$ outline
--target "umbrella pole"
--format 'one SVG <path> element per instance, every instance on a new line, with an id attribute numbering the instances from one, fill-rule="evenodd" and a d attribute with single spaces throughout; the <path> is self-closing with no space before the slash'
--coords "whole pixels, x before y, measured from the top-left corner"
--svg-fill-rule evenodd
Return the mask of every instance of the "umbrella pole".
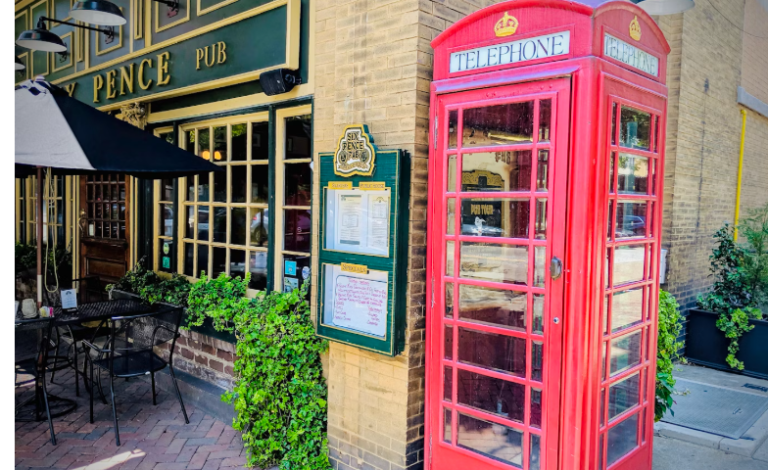
<path id="1" fill-rule="evenodd" d="M 37 265 L 37 302 L 38 310 L 42 305 L 43 280 L 42 269 L 42 250 L 43 228 L 42 217 L 43 219 L 43 171 L 42 167 L 37 167 L 37 196 L 36 200 L 37 210 L 36 230 Z"/>

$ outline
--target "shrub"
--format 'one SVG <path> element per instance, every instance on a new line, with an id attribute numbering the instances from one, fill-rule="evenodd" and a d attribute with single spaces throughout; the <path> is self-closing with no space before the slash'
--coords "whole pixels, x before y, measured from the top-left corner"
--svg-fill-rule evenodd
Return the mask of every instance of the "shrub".
<path id="1" fill-rule="evenodd" d="M 668 410 L 674 416 L 672 408 L 674 402 L 673 395 L 676 382 L 673 376 L 674 361 L 679 358 L 678 352 L 683 344 L 677 340 L 682 327 L 678 304 L 675 298 L 667 292 L 660 290 L 659 295 L 659 314 L 657 348 L 656 390 L 655 413 L 655 421 L 660 421 Z"/>
<path id="2" fill-rule="evenodd" d="M 158 302 L 164 302 L 181 306 L 186 308 L 192 285 L 184 275 L 175 274 L 170 278 L 164 279 L 144 266 L 145 259 L 143 257 L 136 265 L 133 270 L 129 271 L 115 283 L 107 286 L 107 291 L 115 289 L 138 295 L 143 300 L 151 304 Z"/>
<path id="3" fill-rule="evenodd" d="M 729 314 L 732 310 L 749 306 L 754 301 L 747 272 L 744 268 L 745 250 L 734 242 L 734 231 L 730 224 L 726 224 L 713 235 L 717 243 L 710 256 L 710 270 L 714 280 L 713 286 L 707 295 L 698 299 L 699 307 L 723 315 Z"/>
<path id="4" fill-rule="evenodd" d="M 744 363 L 735 357 L 739 349 L 738 341 L 744 334 L 752 330 L 755 326 L 749 324 L 750 317 L 746 312 L 741 309 L 737 309 L 729 314 L 722 314 L 716 322 L 716 326 L 725 333 L 726 338 L 731 339 L 728 349 L 728 353 L 726 360 L 730 367 L 740 370 L 744 370 Z"/>
<path id="5" fill-rule="evenodd" d="M 747 287 L 753 295 L 751 306 L 764 310 L 768 307 L 768 203 L 764 206 L 750 211 L 748 216 L 739 227 L 739 232 L 748 243 L 744 247 L 744 268 Z"/>

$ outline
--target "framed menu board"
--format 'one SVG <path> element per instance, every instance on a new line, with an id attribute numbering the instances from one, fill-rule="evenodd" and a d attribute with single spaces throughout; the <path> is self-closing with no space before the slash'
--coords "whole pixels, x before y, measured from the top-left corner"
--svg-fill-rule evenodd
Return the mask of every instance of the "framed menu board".
<path id="1" fill-rule="evenodd" d="M 317 334 L 330 340 L 393 356 L 398 354 L 404 347 L 408 213 L 410 163 L 407 154 L 399 150 L 382 151 L 377 149 L 365 125 L 356 125 L 345 128 L 334 153 L 320 154 L 321 204 L 319 270 L 320 284 L 317 299 Z"/>

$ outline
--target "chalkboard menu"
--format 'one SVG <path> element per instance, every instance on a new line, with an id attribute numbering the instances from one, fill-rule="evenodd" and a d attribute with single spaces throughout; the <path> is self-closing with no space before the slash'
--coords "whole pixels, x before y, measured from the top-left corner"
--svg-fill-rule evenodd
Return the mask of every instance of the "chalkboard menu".
<path id="1" fill-rule="evenodd" d="M 404 347 L 409 182 L 410 163 L 407 155 L 399 150 L 378 151 L 365 125 L 346 126 L 334 153 L 320 154 L 321 206 L 320 257 L 320 283 L 318 299 L 317 334 L 328 339 L 393 356 L 398 354 Z"/>

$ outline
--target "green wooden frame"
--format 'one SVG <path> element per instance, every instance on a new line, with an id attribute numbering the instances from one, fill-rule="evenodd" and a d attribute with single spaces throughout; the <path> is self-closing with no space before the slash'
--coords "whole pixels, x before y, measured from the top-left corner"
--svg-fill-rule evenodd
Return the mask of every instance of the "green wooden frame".
<path id="1" fill-rule="evenodd" d="M 394 357 L 403 350 L 405 341 L 405 325 L 407 294 L 407 271 L 408 249 L 410 177 L 410 159 L 406 152 L 399 150 L 377 151 L 374 170 L 371 176 L 359 176 L 343 177 L 334 174 L 334 153 L 320 153 L 320 195 L 321 201 L 320 220 L 318 276 L 319 284 L 316 298 L 312 300 L 317 307 L 316 330 L 318 336 L 334 341 Z M 359 187 L 361 182 L 384 182 L 386 187 L 390 189 L 389 257 L 375 256 L 326 250 L 324 242 L 325 238 L 325 226 L 326 198 L 328 186 L 331 181 L 351 182 L 353 188 Z M 371 270 L 388 272 L 388 304 L 386 336 L 382 338 L 329 325 L 323 323 L 324 304 L 325 270 L 325 265 L 340 265 L 342 262 L 367 266 Z"/>

